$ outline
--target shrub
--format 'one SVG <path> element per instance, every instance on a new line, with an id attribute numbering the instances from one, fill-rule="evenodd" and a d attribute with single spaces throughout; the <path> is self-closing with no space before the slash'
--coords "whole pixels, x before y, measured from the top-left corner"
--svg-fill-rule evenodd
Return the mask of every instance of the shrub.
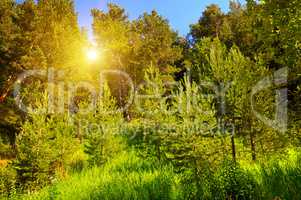
<path id="1" fill-rule="evenodd" d="M 26 191 L 33 191 L 43 187 L 56 179 L 56 178 L 65 176 L 67 172 L 66 170 L 68 158 L 72 155 L 75 150 L 79 148 L 79 142 L 75 137 L 73 124 L 68 123 L 66 116 L 47 116 L 32 114 L 30 121 L 25 122 L 22 128 L 22 132 L 17 136 L 17 156 L 13 163 L 13 165 L 17 172 L 17 183 L 20 188 Z"/>
<path id="2" fill-rule="evenodd" d="M 1 197 L 6 198 L 14 194 L 15 194 L 16 190 L 15 189 L 16 178 L 16 174 L 15 170 L 14 170 L 8 166 L 6 167 L 0 167 L 0 200 L 1 198 Z"/>

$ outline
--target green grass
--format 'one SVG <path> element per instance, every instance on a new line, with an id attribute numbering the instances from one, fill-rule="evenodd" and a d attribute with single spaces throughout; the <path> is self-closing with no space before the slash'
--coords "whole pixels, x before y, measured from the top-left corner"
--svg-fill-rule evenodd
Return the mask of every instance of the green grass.
<path id="1" fill-rule="evenodd" d="M 98 199 L 110 199 L 114 200 L 127 199 L 179 199 L 178 189 L 176 188 L 178 180 L 171 167 L 169 166 L 162 166 L 151 161 L 146 161 L 139 158 L 133 153 L 124 152 L 103 167 L 96 167 L 74 175 L 68 180 L 58 183 L 50 187 L 45 188 L 37 194 L 25 196 L 23 199 Z"/>
<path id="2" fill-rule="evenodd" d="M 301 155 L 298 151 L 291 150 L 286 156 L 270 159 L 268 162 L 260 164 L 244 165 L 241 167 L 244 171 L 252 176 L 258 187 L 256 192 L 260 195 L 260 199 L 273 199 L 277 197 L 281 199 L 294 199 L 298 200 L 301 199 Z"/>
<path id="3" fill-rule="evenodd" d="M 266 163 L 256 164 L 246 163 L 235 166 L 230 162 L 226 162 L 215 171 L 208 174 L 202 174 L 199 178 L 201 184 L 198 189 L 191 178 L 185 180 L 184 174 L 175 174 L 173 168 L 169 165 L 163 165 L 153 160 L 144 160 L 136 156 L 135 152 L 131 151 L 121 153 L 102 167 L 96 167 L 84 170 L 83 172 L 74 174 L 66 180 L 45 188 L 39 192 L 34 194 L 24 196 L 20 199 L 60 199 L 64 200 L 83 199 L 102 199 L 106 200 L 135 199 L 227 199 L 234 193 L 237 199 L 265 199 L 269 200 L 278 197 L 278 199 L 297 200 L 301 199 L 301 158 L 297 152 L 294 152 L 285 159 L 272 159 Z"/>

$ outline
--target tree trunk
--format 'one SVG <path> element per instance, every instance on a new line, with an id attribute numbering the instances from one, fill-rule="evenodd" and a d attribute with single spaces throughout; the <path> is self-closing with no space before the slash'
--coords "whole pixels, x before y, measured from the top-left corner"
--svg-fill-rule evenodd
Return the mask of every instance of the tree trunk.
<path id="1" fill-rule="evenodd" d="M 256 148 L 255 135 L 252 130 L 250 133 L 251 150 L 252 154 L 252 160 L 255 161 L 256 161 Z"/>
<path id="2" fill-rule="evenodd" d="M 234 136 L 233 134 L 231 137 L 231 144 L 232 154 L 232 158 L 235 164 L 236 162 L 236 148 Z"/>
<path id="3" fill-rule="evenodd" d="M 256 144 L 255 137 L 255 133 L 254 129 L 252 125 L 253 119 L 253 118 L 251 115 L 249 122 L 250 139 L 251 151 L 252 157 L 252 161 L 256 161 Z"/>
<path id="4" fill-rule="evenodd" d="M 232 153 L 232 157 L 235 167 L 236 165 L 236 148 L 234 134 L 231 136 L 231 143 Z M 231 200 L 236 200 L 236 195 L 234 189 L 232 188 L 231 196 Z M 231 178 L 234 179 L 233 182 L 235 179 L 235 173 L 236 173 L 234 170 L 234 177 Z"/>
<path id="5" fill-rule="evenodd" d="M 82 145 L 82 139 L 81 128 L 80 123 L 77 119 L 76 122 L 76 136 L 79 140 Z"/>
<path id="6" fill-rule="evenodd" d="M 157 142 L 156 147 L 157 153 L 157 157 L 160 162 L 161 160 L 161 152 L 160 147 L 161 143 L 160 138 Z"/>

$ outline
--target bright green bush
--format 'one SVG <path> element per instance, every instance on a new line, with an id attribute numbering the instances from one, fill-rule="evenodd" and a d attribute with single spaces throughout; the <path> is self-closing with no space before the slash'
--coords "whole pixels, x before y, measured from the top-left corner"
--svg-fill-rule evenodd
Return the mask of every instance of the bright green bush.
<path id="1" fill-rule="evenodd" d="M 49 117 L 45 115 L 31 114 L 31 119 L 24 123 L 22 131 L 17 138 L 17 156 L 13 163 L 13 166 L 17 173 L 17 179 L 18 187 L 25 191 L 34 191 L 47 185 L 56 179 L 67 175 L 67 171 L 68 159 L 73 156 L 73 152 L 77 151 L 80 147 L 78 139 L 75 137 L 73 124 L 69 123 L 67 116 L 63 115 L 54 115 Z"/>
<path id="2" fill-rule="evenodd" d="M 118 110 L 115 99 L 111 95 L 110 90 L 106 84 L 104 84 L 102 96 L 96 104 L 93 111 L 86 113 L 82 113 L 80 112 L 76 114 L 76 118 L 81 124 L 81 128 L 83 133 L 84 139 L 84 151 L 88 157 L 88 161 L 91 166 L 100 166 L 104 164 L 111 158 L 120 152 L 123 151 L 124 147 L 123 140 L 116 135 L 120 135 L 120 128 L 124 121 L 122 114 Z"/>

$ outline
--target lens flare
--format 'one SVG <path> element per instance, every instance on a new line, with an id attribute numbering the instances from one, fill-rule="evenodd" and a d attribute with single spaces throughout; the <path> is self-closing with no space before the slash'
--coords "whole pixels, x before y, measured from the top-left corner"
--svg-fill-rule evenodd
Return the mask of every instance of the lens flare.
<path id="1" fill-rule="evenodd" d="M 86 55 L 88 60 L 90 61 L 94 61 L 98 59 L 98 52 L 94 49 L 89 49 L 88 51 L 87 49 Z"/>

